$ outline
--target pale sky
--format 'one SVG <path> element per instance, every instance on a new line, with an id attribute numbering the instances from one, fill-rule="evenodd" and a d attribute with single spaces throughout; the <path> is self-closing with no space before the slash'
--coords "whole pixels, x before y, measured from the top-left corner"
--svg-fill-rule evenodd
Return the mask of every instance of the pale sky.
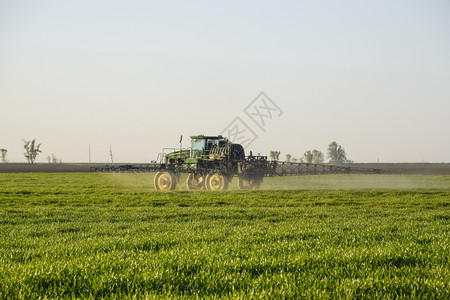
<path id="1" fill-rule="evenodd" d="M 180 134 L 184 136 L 183 146 L 189 146 L 188 136 L 198 134 L 218 135 L 238 116 L 258 136 L 246 151 L 267 155 L 270 150 L 280 150 L 282 159 L 287 152 L 298 158 L 307 150 L 317 149 L 325 153 L 329 142 L 336 141 L 344 147 L 349 159 L 360 162 L 450 162 L 450 0 L 395 1 L 55 1 L 0 1 L 0 148 L 7 148 L 10 162 L 25 162 L 22 140 L 37 139 L 43 151 L 37 160 L 44 163 L 52 153 L 65 162 L 87 162 L 89 145 L 93 162 L 107 162 L 110 145 L 118 162 L 151 162 L 163 147 L 178 147 Z M 283 111 L 268 118 L 262 130 L 243 111 L 262 91 Z"/>

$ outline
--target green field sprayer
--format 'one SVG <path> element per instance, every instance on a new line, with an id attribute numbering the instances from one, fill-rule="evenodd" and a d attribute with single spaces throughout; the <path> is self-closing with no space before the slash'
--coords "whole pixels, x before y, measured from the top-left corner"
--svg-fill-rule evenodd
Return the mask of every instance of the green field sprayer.
<path id="1" fill-rule="evenodd" d="M 361 173 L 377 173 L 377 170 L 353 170 L 347 166 L 338 166 L 326 164 L 299 163 L 279 161 L 269 161 L 266 156 L 254 156 L 251 151 L 246 157 L 243 145 L 235 143 L 220 135 L 214 136 L 197 135 L 191 137 L 191 148 L 164 148 L 158 157 L 159 162 L 148 164 L 95 167 L 92 171 L 117 172 L 157 172 L 154 179 L 154 185 L 157 190 L 174 190 L 179 183 L 181 173 L 189 173 L 186 182 L 188 190 L 226 190 L 233 178 L 237 177 L 239 189 L 258 189 L 266 176 L 302 175 L 313 174 L 331 174 L 356 172 Z"/>
<path id="2" fill-rule="evenodd" d="M 254 189 L 259 187 L 268 169 L 270 164 L 265 156 L 245 156 L 244 148 L 239 144 L 233 143 L 226 138 L 221 136 L 212 136 L 199 135 L 195 136 L 191 136 L 192 145 L 189 149 L 181 150 L 172 152 L 164 156 L 164 162 L 160 165 L 160 169 L 155 178 L 155 188 L 159 190 L 173 190 L 178 182 L 180 173 L 188 172 L 187 185 L 188 189 L 193 190 L 223 190 L 227 189 L 229 184 L 234 176 L 238 176 L 238 185 L 240 189 Z"/>

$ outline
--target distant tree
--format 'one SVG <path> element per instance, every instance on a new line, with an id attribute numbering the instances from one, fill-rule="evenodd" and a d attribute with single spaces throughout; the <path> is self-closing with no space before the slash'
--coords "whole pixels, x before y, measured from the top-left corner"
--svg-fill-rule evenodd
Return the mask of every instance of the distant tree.
<path id="1" fill-rule="evenodd" d="M 40 149 L 41 144 L 36 145 L 35 139 L 28 141 L 23 140 L 24 144 L 24 147 L 25 151 L 24 155 L 28 162 L 28 163 L 33 164 L 38 154 L 42 152 Z"/>
<path id="2" fill-rule="evenodd" d="M 302 161 L 306 163 L 312 163 L 313 159 L 313 155 L 311 151 L 312 150 L 309 150 L 305 152 L 303 156 L 303 160 Z"/>
<path id="3" fill-rule="evenodd" d="M 271 150 L 270 153 L 270 157 L 272 161 L 279 160 L 279 157 L 281 153 L 280 151 L 275 151 Z"/>
<path id="4" fill-rule="evenodd" d="M 286 160 L 284 161 L 288 162 L 291 162 L 292 156 L 291 154 L 286 154 Z"/>
<path id="5" fill-rule="evenodd" d="M 324 162 L 324 156 L 322 152 L 317 150 L 313 150 L 312 153 L 312 163 L 316 164 L 320 164 Z"/>
<path id="6" fill-rule="evenodd" d="M 51 156 L 47 156 L 48 163 L 51 163 L 55 164 L 59 162 L 61 162 L 61 160 L 57 160 L 59 159 L 54 155 L 56 154 L 51 154 Z"/>
<path id="7" fill-rule="evenodd" d="M 281 152 L 279 151 L 275 151 L 275 160 L 279 160 L 279 159 Z"/>
<path id="8" fill-rule="evenodd" d="M 346 155 L 345 149 L 340 145 L 334 141 L 335 142 L 330 143 L 328 147 L 328 155 L 327 155 L 330 160 L 329 162 L 332 163 L 337 163 L 337 164 L 341 163 L 345 163 L 348 161 Z"/>
<path id="9" fill-rule="evenodd" d="M 1 155 L 1 160 L 3 163 L 7 163 L 7 158 L 6 160 L 7 153 L 7 149 L 0 149 Z"/>
<path id="10" fill-rule="evenodd" d="M 298 159 L 296 158 L 292 158 L 292 162 L 295 163 L 297 163 Z"/>
<path id="11" fill-rule="evenodd" d="M 324 156 L 322 152 L 317 150 L 307 150 L 309 151 L 305 151 L 303 156 L 300 161 L 306 163 L 319 164 L 324 162 Z"/>

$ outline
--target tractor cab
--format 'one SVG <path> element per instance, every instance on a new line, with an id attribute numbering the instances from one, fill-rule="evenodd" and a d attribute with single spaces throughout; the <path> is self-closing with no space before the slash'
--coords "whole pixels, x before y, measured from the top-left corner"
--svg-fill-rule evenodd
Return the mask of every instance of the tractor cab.
<path id="1" fill-rule="evenodd" d="M 192 167 L 198 163 L 208 161 L 233 161 L 233 162 L 245 160 L 245 154 L 244 149 L 241 145 L 232 143 L 226 138 L 220 135 L 214 136 L 196 135 L 198 136 L 191 136 L 191 148 L 183 149 L 171 152 L 165 155 L 163 154 L 165 164 L 175 164 L 184 163 L 188 164 Z"/>
<path id="2" fill-rule="evenodd" d="M 190 158 L 209 158 L 211 151 L 214 151 L 216 149 L 221 148 L 225 149 L 228 144 L 228 140 L 221 136 L 209 136 L 200 135 L 196 136 L 191 136 L 192 145 L 191 148 L 191 153 Z M 223 155 L 225 155 L 225 151 L 222 151 Z"/>

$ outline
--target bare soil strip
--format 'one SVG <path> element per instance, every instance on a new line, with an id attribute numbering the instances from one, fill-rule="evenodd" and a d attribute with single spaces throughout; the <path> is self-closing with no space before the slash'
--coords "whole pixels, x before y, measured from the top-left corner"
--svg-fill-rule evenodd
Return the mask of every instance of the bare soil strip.
<path id="1" fill-rule="evenodd" d="M 404 163 L 378 164 L 362 163 L 360 164 L 350 164 L 349 166 L 354 169 L 363 168 L 368 168 L 379 169 L 387 173 L 396 174 L 406 174 L 411 175 L 415 174 L 420 175 L 450 175 L 450 163 Z M 8 163 L 6 164 L 0 164 L 0 173 L 36 173 L 40 172 L 45 173 L 68 173 L 91 172 L 91 167 L 100 167 L 106 164 L 90 164 L 84 163 L 64 164 L 58 164 L 38 163 L 34 164 L 20 163 Z"/>

